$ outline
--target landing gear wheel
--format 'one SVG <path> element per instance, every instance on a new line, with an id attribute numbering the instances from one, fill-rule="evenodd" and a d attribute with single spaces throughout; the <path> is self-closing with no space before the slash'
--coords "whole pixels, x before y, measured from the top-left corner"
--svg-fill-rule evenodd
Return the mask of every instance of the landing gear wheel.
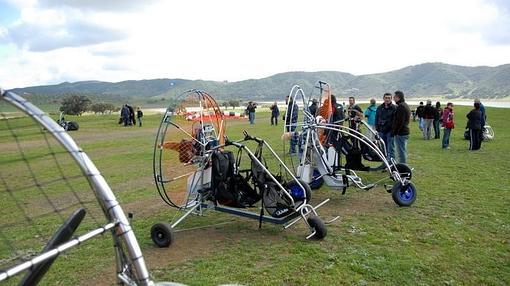
<path id="1" fill-rule="evenodd" d="M 313 190 L 315 190 L 321 188 L 324 183 L 324 180 L 322 176 L 321 178 L 321 174 L 319 170 L 318 169 L 314 169 L 313 171 L 312 180 L 309 184 L 310 188 Z"/>
<path id="2" fill-rule="evenodd" d="M 400 174 L 401 177 L 410 180 L 412 179 L 412 171 L 410 167 L 406 164 L 402 163 L 399 163 L 395 165 L 396 169 Z"/>
<path id="3" fill-rule="evenodd" d="M 325 223 L 318 217 L 314 215 L 313 215 L 309 217 L 308 216 L 307 221 L 311 229 L 315 231 L 315 234 L 310 238 L 313 239 L 320 240 L 324 238 L 327 234 L 327 229 Z"/>
<path id="4" fill-rule="evenodd" d="M 173 242 L 173 239 L 174 241 L 172 226 L 171 228 L 170 224 L 164 223 L 157 223 L 152 226 L 151 231 L 151 238 L 156 245 L 157 246 L 161 248 L 165 247 L 169 247 Z"/>
<path id="5" fill-rule="evenodd" d="M 412 182 L 408 182 L 404 185 L 403 186 L 401 182 L 396 182 L 392 189 L 392 197 L 395 203 L 400 206 L 404 206 L 406 207 L 412 205 L 415 200 L 416 200 L 417 194 L 417 190 L 413 183 Z"/>
<path id="6" fill-rule="evenodd" d="M 311 189 L 309 185 L 303 181 L 299 179 L 296 180 L 291 180 L 291 181 L 287 183 L 287 188 L 292 197 L 294 198 L 295 202 L 300 201 L 304 201 L 302 202 L 306 203 L 310 202 L 311 198 Z M 302 189 L 299 184 L 303 185 Z M 305 195 L 306 193 L 306 197 L 305 199 Z M 297 180 L 299 183 L 298 185 Z"/>

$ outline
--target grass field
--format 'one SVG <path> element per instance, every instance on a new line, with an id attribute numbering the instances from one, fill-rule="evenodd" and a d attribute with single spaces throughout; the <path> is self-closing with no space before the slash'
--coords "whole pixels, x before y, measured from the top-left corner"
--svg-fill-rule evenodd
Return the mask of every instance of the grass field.
<path id="1" fill-rule="evenodd" d="M 326 219 L 339 215 L 341 219 L 328 226 L 328 236 L 322 241 L 308 241 L 304 239 L 306 231 L 304 224 L 285 230 L 278 226 L 266 224 L 258 230 L 258 222 L 208 211 L 204 217 L 193 217 L 180 227 L 194 229 L 176 232 L 176 242 L 168 249 L 155 248 L 148 233 L 153 223 L 171 220 L 176 213 L 159 199 L 152 176 L 152 155 L 155 135 L 161 118 L 157 115 L 144 116 L 144 127 L 119 127 L 116 115 L 66 117 L 79 122 L 80 130 L 70 134 L 89 155 L 115 192 L 125 211 L 134 213 L 133 225 L 153 277 L 156 281 L 172 281 L 193 285 L 215 285 L 223 283 L 236 283 L 248 285 L 491 285 L 510 285 L 510 189 L 508 182 L 510 171 L 510 131 L 508 127 L 508 109 L 487 108 L 489 122 L 496 132 L 495 141 L 483 143 L 480 151 L 472 152 L 467 150 L 468 142 L 462 139 L 468 107 L 455 107 L 457 128 L 452 133 L 451 150 L 442 150 L 440 140 L 423 141 L 416 122 L 413 122 L 409 144 L 409 164 L 414 168 L 413 181 L 419 191 L 417 201 L 409 208 L 397 207 L 390 195 L 380 186 L 366 192 L 351 187 L 343 197 L 339 190 L 332 190 L 325 186 L 313 193 L 314 203 L 326 198 L 332 201 L 318 211 Z M 115 283 L 111 239 L 99 239 L 59 258 L 43 282 L 52 285 L 107 285 Z M 282 150 L 281 127 L 269 126 L 269 113 L 257 113 L 256 125 L 251 126 L 245 121 L 228 121 L 228 134 L 232 139 L 240 138 L 244 128 L 252 134 L 266 139 L 278 150 Z M 379 172 L 366 174 L 366 178 L 375 179 L 385 175 Z"/>

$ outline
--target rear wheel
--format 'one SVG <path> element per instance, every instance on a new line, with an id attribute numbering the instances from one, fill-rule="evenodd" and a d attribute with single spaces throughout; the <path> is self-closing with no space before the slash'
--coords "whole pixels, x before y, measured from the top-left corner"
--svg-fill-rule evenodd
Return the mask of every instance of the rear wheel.
<path id="1" fill-rule="evenodd" d="M 314 215 L 313 215 L 309 217 L 308 216 L 307 221 L 310 227 L 315 233 L 311 238 L 313 239 L 320 240 L 324 238 L 327 234 L 327 229 L 325 223 L 318 217 Z"/>
<path id="2" fill-rule="evenodd" d="M 151 238 L 156 245 L 161 248 L 165 247 L 169 247 L 173 242 L 174 238 L 173 235 L 173 231 L 171 225 L 167 223 L 157 223 L 152 226 L 151 231 Z"/>
<path id="3" fill-rule="evenodd" d="M 413 183 L 412 182 L 408 182 L 404 185 L 403 186 L 401 182 L 396 182 L 392 189 L 392 197 L 396 204 L 400 206 L 404 206 L 406 207 L 412 205 L 416 199 L 417 195 L 417 190 Z"/>

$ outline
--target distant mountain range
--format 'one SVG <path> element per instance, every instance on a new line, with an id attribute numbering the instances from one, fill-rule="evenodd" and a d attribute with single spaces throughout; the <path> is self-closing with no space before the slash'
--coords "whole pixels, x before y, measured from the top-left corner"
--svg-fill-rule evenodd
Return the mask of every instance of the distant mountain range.
<path id="1" fill-rule="evenodd" d="M 353 96 L 363 99 L 373 97 L 380 98 L 384 92 L 392 92 L 398 89 L 404 91 L 407 97 L 417 97 L 444 96 L 450 98 L 501 98 L 510 96 L 510 64 L 493 67 L 482 66 L 478 67 L 459 66 L 440 63 L 425 63 L 389 72 L 383 73 L 356 76 L 348 73 L 332 71 L 310 72 L 289 72 L 276 74 L 267 78 L 246 80 L 234 82 L 225 82 L 198 80 L 173 79 L 131 80 L 113 83 L 98 81 L 84 81 L 72 83 L 66 82 L 55 85 L 37 86 L 11 89 L 20 94 L 30 94 L 40 100 L 46 98 L 55 101 L 68 94 L 85 94 L 101 100 L 116 102 L 123 100 L 134 99 L 147 102 L 154 102 L 172 98 L 189 89 L 201 89 L 207 91 L 219 100 L 231 99 L 250 100 L 272 100 L 281 99 L 288 94 L 292 86 L 296 84 L 300 85 L 308 95 L 312 93 L 313 86 L 319 80 L 327 82 L 331 85 L 334 94 L 341 97 Z"/>

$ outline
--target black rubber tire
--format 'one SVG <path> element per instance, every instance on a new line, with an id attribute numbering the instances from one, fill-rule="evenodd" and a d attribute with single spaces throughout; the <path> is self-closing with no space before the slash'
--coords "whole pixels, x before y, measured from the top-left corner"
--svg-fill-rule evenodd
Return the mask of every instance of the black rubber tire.
<path id="1" fill-rule="evenodd" d="M 319 176 L 321 175 L 319 170 L 314 168 L 312 181 L 309 184 L 311 190 L 314 190 L 319 189 L 323 186 L 324 182 L 324 181 L 323 177 L 317 178 L 319 179 L 313 179 L 314 178 L 315 178 L 317 174 Z"/>
<path id="2" fill-rule="evenodd" d="M 161 248 L 165 247 L 169 247 L 173 242 L 173 240 L 174 240 L 172 227 L 167 223 L 157 223 L 152 226 L 151 231 L 151 238 L 156 245 L 157 246 Z"/>
<path id="3" fill-rule="evenodd" d="M 409 180 L 413 179 L 412 178 L 412 170 L 407 164 L 401 163 L 397 163 L 395 166 L 397 171 L 399 172 L 402 178 L 406 178 Z"/>
<path id="4" fill-rule="evenodd" d="M 392 189 L 392 197 L 395 203 L 400 206 L 407 207 L 412 205 L 416 199 L 417 195 L 417 190 L 413 183 L 408 181 L 404 187 L 400 182 L 396 182 Z"/>
<path id="5" fill-rule="evenodd" d="M 311 202 L 310 201 L 312 197 L 311 190 L 310 186 L 306 183 L 299 179 L 296 180 L 304 187 L 306 195 L 306 199 L 307 198 L 305 203 Z M 292 180 L 287 183 L 287 189 L 291 189 L 289 188 L 294 185 L 298 185 L 296 181 L 294 180 Z"/>
<path id="6" fill-rule="evenodd" d="M 311 237 L 313 239 L 320 240 L 327 236 L 327 229 L 325 223 L 318 217 L 314 215 L 312 215 L 307 218 L 307 221 L 311 228 L 314 229 L 316 233 Z"/>

